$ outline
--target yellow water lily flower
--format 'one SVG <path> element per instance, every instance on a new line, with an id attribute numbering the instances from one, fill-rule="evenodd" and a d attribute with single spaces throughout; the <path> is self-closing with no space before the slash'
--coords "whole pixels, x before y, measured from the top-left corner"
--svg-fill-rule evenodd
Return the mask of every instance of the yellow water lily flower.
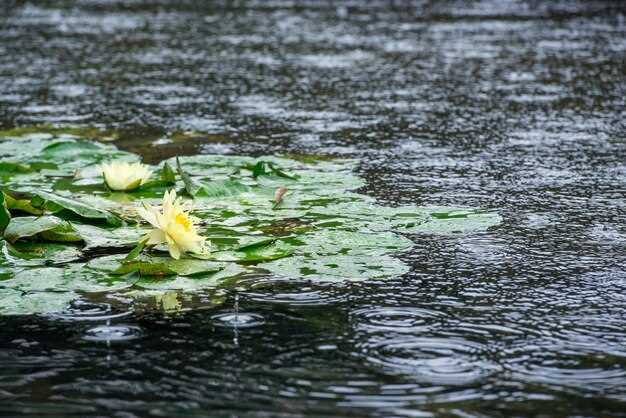
<path id="1" fill-rule="evenodd" d="M 143 207 L 137 208 L 138 214 L 155 228 L 142 239 L 150 246 L 166 243 L 171 257 L 175 259 L 179 259 L 182 253 L 191 252 L 189 253 L 203 254 L 208 252 L 208 244 L 205 238 L 198 234 L 196 223 L 197 219 L 190 216 L 191 206 L 190 202 L 182 202 L 181 197 L 177 198 L 174 189 L 164 194 L 162 206 L 156 208 L 144 203 Z"/>
<path id="2" fill-rule="evenodd" d="M 148 181 L 151 171 L 148 166 L 145 165 L 138 162 L 134 163 L 114 161 L 113 162 L 102 164 L 101 168 L 105 182 L 110 189 L 117 191 L 129 191 L 137 188 Z"/>

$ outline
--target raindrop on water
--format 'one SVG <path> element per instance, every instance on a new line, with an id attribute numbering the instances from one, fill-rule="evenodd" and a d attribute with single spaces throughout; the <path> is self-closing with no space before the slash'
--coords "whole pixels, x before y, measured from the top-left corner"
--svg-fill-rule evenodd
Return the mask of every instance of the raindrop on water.
<path id="1" fill-rule="evenodd" d="M 217 326 L 234 328 L 236 332 L 237 328 L 247 328 L 259 326 L 265 323 L 263 316 L 253 313 L 243 313 L 239 312 L 239 295 L 235 293 L 234 300 L 233 312 L 218 314 L 211 317 Z M 237 344 L 237 333 L 235 336 L 235 344 Z"/>
<path id="2" fill-rule="evenodd" d="M 112 342 L 133 340 L 140 337 L 143 334 L 140 327 L 128 325 L 113 325 L 106 325 L 98 326 L 88 329 L 85 333 L 84 339 L 90 341 Z"/>

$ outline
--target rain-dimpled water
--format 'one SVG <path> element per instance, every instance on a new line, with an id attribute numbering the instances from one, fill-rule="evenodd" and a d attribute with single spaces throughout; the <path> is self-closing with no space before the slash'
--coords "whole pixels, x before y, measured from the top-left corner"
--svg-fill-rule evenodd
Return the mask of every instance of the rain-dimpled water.
<path id="1" fill-rule="evenodd" d="M 7 0 L 0 16 L 0 128 L 6 137 L 21 131 L 0 157 L 26 155 L 18 141 L 90 141 L 94 155 L 134 156 L 159 169 L 176 158 L 196 177 L 226 161 L 248 164 L 267 160 L 305 180 L 293 180 L 281 211 L 291 211 L 290 203 L 329 193 L 359 203 L 359 223 L 345 223 L 343 233 L 370 233 L 370 240 L 349 239 L 362 250 L 356 258 L 320 262 L 300 255 L 243 261 L 244 277 L 188 290 L 193 278 L 179 276 L 174 292 L 156 278 L 112 288 L 59 288 L 56 272 L 76 280 L 122 253 L 94 253 L 64 265 L 65 252 L 36 269 L 0 274 L 4 313 L 0 317 L 0 415 L 10 417 L 348 417 L 625 416 L 626 399 L 626 6 L 620 1 L 244 1 L 230 2 L 91 0 L 33 1 Z M 309 231 L 321 218 L 294 212 L 275 223 L 268 208 L 257 227 L 280 240 L 294 231 Z M 310 251 L 341 241 L 329 220 L 326 230 L 305 243 Z M 407 211 L 437 217 L 428 228 L 402 223 L 393 217 Z M 353 216 L 347 206 L 330 206 L 323 216 Z M 203 198 L 198 216 L 213 216 L 211 199 Z M 254 181 L 244 169 L 240 180 L 251 188 Z M 54 288 L 31 287 L 43 280 Z M 313 172 L 327 180 L 314 183 Z M 466 226 L 471 215 L 481 220 Z"/>

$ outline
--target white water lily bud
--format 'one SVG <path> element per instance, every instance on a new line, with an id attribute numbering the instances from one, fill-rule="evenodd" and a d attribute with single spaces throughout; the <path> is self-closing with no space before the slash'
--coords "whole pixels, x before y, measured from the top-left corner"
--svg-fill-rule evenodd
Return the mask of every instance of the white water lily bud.
<path id="1" fill-rule="evenodd" d="M 155 208 L 146 204 L 141 208 L 137 208 L 138 214 L 145 220 L 152 225 L 155 229 L 145 236 L 146 244 L 150 246 L 166 243 L 170 254 L 175 259 L 179 259 L 182 254 L 188 252 L 199 254 L 206 254 L 208 251 L 208 244 L 205 237 L 200 236 L 197 231 L 196 218 L 190 216 L 189 212 L 191 209 L 189 202 L 182 203 L 181 198 L 176 198 L 176 192 L 172 190 L 164 194 L 162 208 Z"/>
<path id="2" fill-rule="evenodd" d="M 117 162 L 115 161 L 107 164 L 102 164 L 101 168 L 106 185 L 112 190 L 119 191 L 129 191 L 137 188 L 148 181 L 151 171 L 146 165 L 139 163 Z"/>

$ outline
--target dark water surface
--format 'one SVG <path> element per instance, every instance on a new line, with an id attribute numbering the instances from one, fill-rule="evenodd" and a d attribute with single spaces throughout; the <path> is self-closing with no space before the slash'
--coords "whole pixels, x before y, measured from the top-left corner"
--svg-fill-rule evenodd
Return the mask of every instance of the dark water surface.
<path id="1" fill-rule="evenodd" d="M 290 1 L 224 2 L 101 0 L 31 2 L 3 0 L 0 21 L 0 126 L 63 123 L 119 128 L 125 133 L 118 145 L 155 161 L 181 153 L 259 154 L 294 152 L 357 157 L 368 186 L 362 190 L 388 205 L 404 204 L 473 206 L 498 211 L 506 221 L 487 232 L 454 236 L 413 236 L 415 247 L 400 257 L 411 266 L 411 273 L 390 280 L 340 284 L 271 284 L 238 294 L 240 310 L 251 322 L 236 330 L 225 325 L 236 301 L 233 293 L 221 307 L 175 315 L 141 315 L 107 310 L 106 305 L 78 306 L 64 317 L 0 317 L 0 416 L 144 417 L 267 416 L 448 416 L 452 417 L 517 416 L 626 416 L 626 5 L 619 1 L 478 1 L 294 2 Z M 203 131 L 201 138 L 169 142 L 156 140 L 173 129 Z"/>

